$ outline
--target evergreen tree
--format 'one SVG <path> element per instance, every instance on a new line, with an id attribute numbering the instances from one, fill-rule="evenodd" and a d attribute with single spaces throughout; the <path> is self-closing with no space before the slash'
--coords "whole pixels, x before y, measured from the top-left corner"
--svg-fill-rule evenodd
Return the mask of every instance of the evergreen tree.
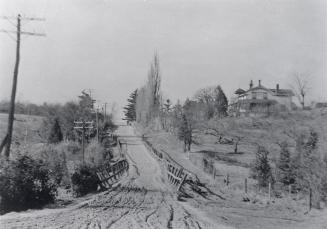
<path id="1" fill-rule="evenodd" d="M 318 139 L 318 135 L 317 132 L 316 132 L 312 130 L 311 129 L 309 137 L 305 145 L 305 149 L 309 155 L 310 154 L 317 148 Z"/>
<path id="2" fill-rule="evenodd" d="M 320 179 L 322 178 L 322 174 L 321 170 L 323 166 L 322 165 L 323 163 L 317 150 L 318 135 L 315 131 L 311 131 L 307 138 L 303 133 L 297 138 L 296 143 L 296 154 L 294 160 L 292 164 L 292 168 L 296 176 L 295 181 L 296 187 L 300 190 L 304 190 L 308 191 L 310 187 L 311 188 L 320 189 L 320 187 L 318 187 L 321 183 Z"/>
<path id="3" fill-rule="evenodd" d="M 124 111 L 125 119 L 129 121 L 135 121 L 136 119 L 136 106 L 137 90 L 134 90 L 130 95 L 130 96 L 127 101 L 128 101 L 128 104 L 124 107 Z"/>
<path id="4" fill-rule="evenodd" d="M 186 115 L 184 114 L 182 114 L 182 118 L 178 134 L 179 139 L 183 141 L 184 145 L 184 152 L 187 152 L 185 151 L 190 150 L 192 141 L 192 130 L 191 125 L 188 120 Z"/>
<path id="5" fill-rule="evenodd" d="M 227 116 L 228 102 L 227 98 L 225 94 L 220 86 L 221 85 L 218 85 L 215 91 L 216 91 L 215 105 L 218 117 L 225 117 Z"/>
<path id="6" fill-rule="evenodd" d="M 59 122 L 59 119 L 57 118 L 55 118 L 54 123 L 50 131 L 49 137 L 48 138 L 48 142 L 51 143 L 58 143 L 62 141 L 63 140 L 63 136 Z"/>
<path id="7" fill-rule="evenodd" d="M 256 154 L 256 158 L 251 169 L 252 175 L 255 179 L 257 179 L 259 186 L 266 187 L 270 181 L 271 184 L 274 181 L 272 175 L 271 167 L 269 163 L 268 155 L 269 153 L 263 146 L 259 146 Z"/>
<path id="8" fill-rule="evenodd" d="M 281 145 L 281 150 L 279 160 L 277 164 L 278 176 L 279 181 L 285 185 L 288 185 L 294 183 L 294 177 L 293 177 L 291 161 L 290 152 L 289 153 L 287 142 L 283 141 Z"/>

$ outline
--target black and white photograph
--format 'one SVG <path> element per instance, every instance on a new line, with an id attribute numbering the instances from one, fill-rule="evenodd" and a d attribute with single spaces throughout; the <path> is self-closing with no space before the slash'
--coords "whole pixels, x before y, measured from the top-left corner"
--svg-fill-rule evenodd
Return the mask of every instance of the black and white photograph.
<path id="1" fill-rule="evenodd" d="M 230 229 L 327 229 L 327 0 L 0 0 L 0 229 Z"/>

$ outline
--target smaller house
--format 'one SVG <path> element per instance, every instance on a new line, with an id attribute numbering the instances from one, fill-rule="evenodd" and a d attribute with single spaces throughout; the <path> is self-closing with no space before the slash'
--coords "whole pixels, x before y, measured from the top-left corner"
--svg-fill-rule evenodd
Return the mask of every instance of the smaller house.
<path id="1" fill-rule="evenodd" d="M 291 110 L 293 105 L 292 98 L 294 95 L 293 91 L 289 89 L 281 89 L 277 83 L 276 88 L 270 89 L 262 85 L 260 79 L 257 86 L 253 87 L 253 81 L 251 80 L 248 90 L 244 90 L 240 88 L 235 91 L 235 97 L 230 105 L 229 111 L 233 116 L 247 115 L 268 114 L 274 111 L 282 111 Z"/>

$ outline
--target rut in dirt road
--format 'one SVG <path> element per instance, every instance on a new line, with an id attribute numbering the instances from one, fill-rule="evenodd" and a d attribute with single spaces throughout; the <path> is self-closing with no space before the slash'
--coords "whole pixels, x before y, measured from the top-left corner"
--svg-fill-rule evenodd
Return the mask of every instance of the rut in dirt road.
<path id="1" fill-rule="evenodd" d="M 218 223 L 207 218 L 196 210 L 190 211 L 186 209 L 188 207 L 187 203 L 178 201 L 172 187 L 165 180 L 165 174 L 162 167 L 146 148 L 143 143 L 140 137 L 135 136 L 133 128 L 129 126 L 121 126 L 118 131 L 118 135 L 126 137 L 120 137 L 127 145 L 127 153 L 126 157 L 130 164 L 128 174 L 117 186 L 112 189 L 96 195 L 84 203 L 62 209 L 33 211 L 33 214 L 19 214 L 2 219 L 1 222 L 5 228 L 113 228 L 122 229 L 143 228 L 176 228 L 180 229 L 187 228 L 220 228 Z"/>

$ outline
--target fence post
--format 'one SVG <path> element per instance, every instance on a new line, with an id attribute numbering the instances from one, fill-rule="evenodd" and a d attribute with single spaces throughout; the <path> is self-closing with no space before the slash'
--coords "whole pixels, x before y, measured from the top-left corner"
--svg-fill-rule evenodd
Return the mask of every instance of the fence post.
<path id="1" fill-rule="evenodd" d="M 269 191 L 268 189 L 269 197 L 269 201 L 271 198 L 271 183 L 269 181 Z"/>
<path id="2" fill-rule="evenodd" d="M 226 180 L 226 184 L 228 187 L 229 183 L 229 174 L 227 172 Z"/>
<path id="3" fill-rule="evenodd" d="M 309 212 L 312 208 L 312 190 L 310 186 L 309 195 Z"/>
<path id="4" fill-rule="evenodd" d="M 245 188 L 245 193 L 247 193 L 247 179 L 246 177 L 244 182 Z"/>
<path id="5" fill-rule="evenodd" d="M 291 184 L 289 184 L 289 191 L 288 189 L 289 193 L 289 197 L 291 197 Z"/>

